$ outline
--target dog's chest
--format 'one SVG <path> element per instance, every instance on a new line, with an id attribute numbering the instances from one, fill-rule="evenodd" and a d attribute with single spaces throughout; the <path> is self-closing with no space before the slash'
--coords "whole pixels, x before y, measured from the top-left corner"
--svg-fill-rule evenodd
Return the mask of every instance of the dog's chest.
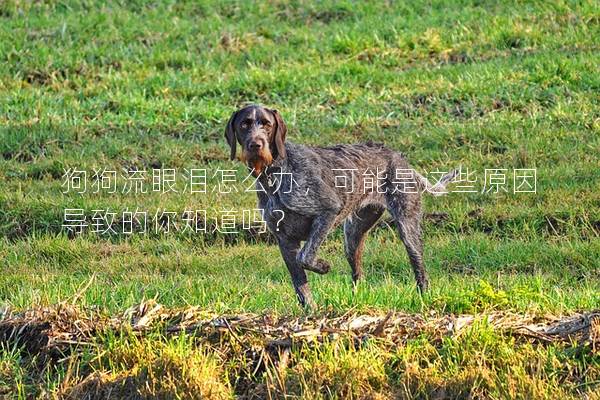
<path id="1" fill-rule="evenodd" d="M 284 188 L 274 185 L 272 178 L 266 176 L 260 178 L 256 187 L 258 199 L 258 206 L 263 212 L 263 217 L 270 231 L 276 235 L 282 234 L 290 238 L 301 240 L 306 240 L 310 232 L 314 217 L 301 214 L 287 206 L 285 201 L 281 199 L 290 193 L 284 193 Z M 268 183 L 271 178 L 271 184 Z"/>

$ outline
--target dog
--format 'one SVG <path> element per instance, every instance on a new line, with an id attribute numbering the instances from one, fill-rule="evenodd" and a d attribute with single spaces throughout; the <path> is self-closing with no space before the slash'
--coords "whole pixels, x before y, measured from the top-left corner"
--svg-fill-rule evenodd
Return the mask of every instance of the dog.
<path id="1" fill-rule="evenodd" d="M 401 239 L 407 251 L 419 291 L 424 292 L 429 286 L 423 259 L 421 192 L 426 191 L 434 195 L 444 195 L 446 186 L 457 174 L 456 170 L 445 175 L 434 185 L 411 168 L 403 155 L 380 144 L 368 143 L 315 147 L 296 144 L 286 141 L 287 127 L 279 112 L 259 105 L 249 105 L 233 113 L 226 126 L 225 137 L 230 148 L 230 159 L 235 161 L 237 144 L 241 145 L 241 158 L 255 177 L 259 209 L 263 210 L 263 218 L 268 228 L 276 238 L 284 261 L 289 271 L 298 300 L 303 307 L 315 307 L 305 270 L 325 275 L 330 269 L 330 263 L 316 255 L 330 230 L 343 223 L 345 255 L 351 267 L 354 284 L 362 277 L 362 255 L 367 232 L 377 223 L 386 209 L 393 217 Z M 414 178 L 412 182 L 406 179 L 411 172 Z M 413 186 L 407 191 L 407 183 Z"/>

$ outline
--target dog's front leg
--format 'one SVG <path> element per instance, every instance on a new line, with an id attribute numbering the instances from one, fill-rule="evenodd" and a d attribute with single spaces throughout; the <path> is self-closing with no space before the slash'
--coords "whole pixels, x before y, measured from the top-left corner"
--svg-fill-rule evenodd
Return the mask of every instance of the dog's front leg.
<path id="1" fill-rule="evenodd" d="M 298 300 L 303 307 L 307 307 L 312 309 L 316 308 L 316 304 L 313 301 L 306 274 L 302 267 L 298 264 L 297 259 L 298 250 L 300 249 L 300 241 L 290 240 L 284 237 L 278 237 L 278 241 L 281 253 L 285 263 L 291 276 L 292 281 Z"/>
<path id="2" fill-rule="evenodd" d="M 308 239 L 298 254 L 297 259 L 298 263 L 305 269 L 321 274 L 329 273 L 330 265 L 326 260 L 316 258 L 318 249 L 325 239 L 328 233 L 333 226 L 336 219 L 337 213 L 332 212 L 322 214 L 314 219 Z"/>

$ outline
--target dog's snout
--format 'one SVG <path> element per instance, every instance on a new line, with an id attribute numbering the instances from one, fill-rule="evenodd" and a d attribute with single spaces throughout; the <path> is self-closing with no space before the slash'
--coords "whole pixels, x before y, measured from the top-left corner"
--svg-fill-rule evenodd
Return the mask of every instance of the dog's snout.
<path id="1" fill-rule="evenodd" d="M 248 151 L 255 152 L 259 152 L 265 148 L 266 148 L 266 140 L 262 134 L 255 134 L 250 136 L 249 136 L 246 141 L 246 147 Z"/>
<path id="2" fill-rule="evenodd" d="M 261 149 L 262 147 L 262 143 L 258 141 L 253 141 L 249 143 L 249 149 L 252 150 L 256 151 Z"/>

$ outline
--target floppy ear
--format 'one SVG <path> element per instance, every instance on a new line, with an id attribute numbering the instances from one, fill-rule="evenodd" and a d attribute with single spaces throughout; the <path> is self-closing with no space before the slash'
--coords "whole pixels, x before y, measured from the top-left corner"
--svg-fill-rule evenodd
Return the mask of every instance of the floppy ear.
<path id="1" fill-rule="evenodd" d="M 286 136 L 287 131 L 287 127 L 280 114 L 276 109 L 270 109 L 270 110 L 274 117 L 276 121 L 275 134 L 274 138 L 275 148 L 276 148 L 278 157 L 282 158 L 286 158 L 286 150 L 284 144 Z"/>
<path id="2" fill-rule="evenodd" d="M 225 137 L 230 148 L 230 160 L 234 160 L 236 155 L 236 151 L 237 141 L 234 126 L 234 122 L 237 116 L 238 112 L 234 112 L 230 118 L 227 124 L 225 131 Z"/>

